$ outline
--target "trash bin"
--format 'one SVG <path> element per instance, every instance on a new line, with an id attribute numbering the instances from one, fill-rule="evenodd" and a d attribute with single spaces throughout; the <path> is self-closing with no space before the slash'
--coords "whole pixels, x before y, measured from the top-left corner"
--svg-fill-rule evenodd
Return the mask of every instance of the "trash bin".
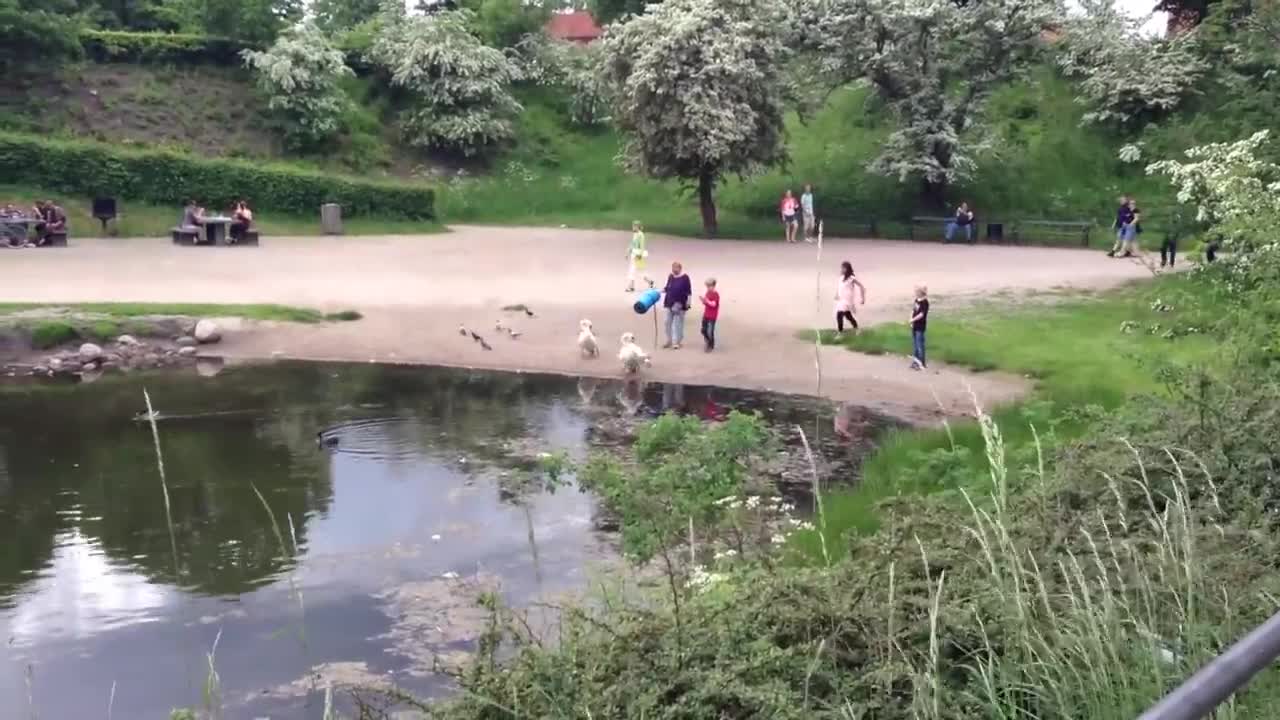
<path id="1" fill-rule="evenodd" d="M 339 235 L 343 234 L 342 223 L 341 206 L 333 203 L 328 203 L 321 206 L 321 219 L 322 233 L 330 235 Z"/>
<path id="2" fill-rule="evenodd" d="M 988 223 L 986 236 L 988 241 L 993 242 L 1003 242 L 1003 223 Z"/>

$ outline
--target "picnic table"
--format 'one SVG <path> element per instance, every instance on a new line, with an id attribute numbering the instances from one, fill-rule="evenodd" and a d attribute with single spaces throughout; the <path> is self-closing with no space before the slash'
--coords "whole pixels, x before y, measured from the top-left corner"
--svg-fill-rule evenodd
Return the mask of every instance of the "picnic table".
<path id="1" fill-rule="evenodd" d="M 225 216 L 208 216 L 203 219 L 205 234 L 205 239 L 208 244 L 215 245 L 223 245 L 227 244 L 227 240 L 233 219 Z"/>
<path id="2" fill-rule="evenodd" d="M 0 218 L 0 238 L 10 247 L 14 247 L 14 240 L 19 240 L 24 246 L 29 237 L 30 226 L 38 221 L 34 218 L 22 216 Z"/>

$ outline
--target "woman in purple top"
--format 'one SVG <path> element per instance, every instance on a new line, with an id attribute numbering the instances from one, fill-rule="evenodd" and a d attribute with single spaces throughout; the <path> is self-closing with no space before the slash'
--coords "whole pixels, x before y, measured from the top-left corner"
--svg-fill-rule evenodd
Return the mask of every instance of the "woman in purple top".
<path id="1" fill-rule="evenodd" d="M 666 342 L 663 347 L 673 349 L 679 349 L 683 340 L 685 315 L 689 308 L 692 291 L 691 281 L 688 276 L 683 273 L 681 263 L 673 262 L 671 272 L 664 288 L 664 306 L 667 311 L 665 322 Z"/>

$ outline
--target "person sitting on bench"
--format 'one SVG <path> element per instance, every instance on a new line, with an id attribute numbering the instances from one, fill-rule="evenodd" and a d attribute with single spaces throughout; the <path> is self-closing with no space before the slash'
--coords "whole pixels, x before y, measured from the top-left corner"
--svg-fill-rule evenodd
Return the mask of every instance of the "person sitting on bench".
<path id="1" fill-rule="evenodd" d="M 9 248 L 21 248 L 29 245 L 24 225 L 4 223 L 0 225 L 0 236 Z M 23 218 L 23 213 L 10 203 L 0 208 L 0 220 L 19 220 Z"/>
<path id="2" fill-rule="evenodd" d="M 253 214 L 246 201 L 242 199 L 234 205 L 232 213 L 232 222 L 230 228 L 230 237 L 233 243 L 243 239 L 252 226 L 253 218 Z"/>
<path id="3" fill-rule="evenodd" d="M 972 242 L 973 238 L 973 230 L 972 225 L 974 218 L 974 214 L 966 202 L 961 202 L 955 213 L 954 219 L 947 224 L 944 237 L 946 242 L 950 243 L 958 227 L 963 229 L 966 242 Z"/>
<path id="4" fill-rule="evenodd" d="M 36 244 L 41 247 L 48 242 L 51 236 L 65 234 L 67 226 L 67 219 L 65 211 L 59 206 L 51 201 L 45 200 L 37 206 L 40 219 L 36 226 L 37 232 Z"/>
<path id="5" fill-rule="evenodd" d="M 203 233 L 204 219 L 204 209 L 198 205 L 194 199 L 189 199 L 185 205 L 179 227 L 184 232 L 196 234 L 198 240 Z"/>

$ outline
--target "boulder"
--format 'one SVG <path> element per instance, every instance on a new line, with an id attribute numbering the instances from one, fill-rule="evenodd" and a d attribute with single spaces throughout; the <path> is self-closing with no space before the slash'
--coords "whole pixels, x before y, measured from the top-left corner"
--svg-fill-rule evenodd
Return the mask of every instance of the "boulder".
<path id="1" fill-rule="evenodd" d="M 50 372 L 56 372 L 61 370 L 63 365 L 63 360 L 57 357 L 54 357 L 48 360 L 48 368 Z"/>
<path id="2" fill-rule="evenodd" d="M 183 336 L 176 339 L 176 344 L 180 347 L 193 347 L 200 343 L 195 337 L 187 336 Z"/>
<path id="3" fill-rule="evenodd" d="M 81 363 L 86 363 L 98 360 L 103 355 L 103 351 L 101 347 L 92 343 L 84 343 L 79 347 L 78 356 Z"/>
<path id="4" fill-rule="evenodd" d="M 197 348 L 188 346 L 187 347 L 183 347 L 178 350 L 178 356 L 186 358 L 187 357 L 194 357 L 197 352 Z"/>
<path id="5" fill-rule="evenodd" d="M 221 338 L 221 330 L 217 324 L 213 321 L 208 319 L 202 319 L 196 323 L 193 334 L 194 338 L 201 344 L 214 343 L 218 342 Z"/>
<path id="6" fill-rule="evenodd" d="M 80 372 L 84 366 L 81 362 L 70 360 L 61 363 L 61 367 L 60 372 L 67 374 L 72 374 Z"/>
<path id="7" fill-rule="evenodd" d="M 125 334 L 118 337 L 116 342 L 120 345 L 125 346 L 130 346 L 137 345 L 138 342 L 133 336 Z"/>
<path id="8" fill-rule="evenodd" d="M 98 369 L 99 365 L 98 361 L 91 361 L 84 364 L 82 368 L 82 372 L 90 372 Z"/>
<path id="9" fill-rule="evenodd" d="M 198 358 L 196 361 L 196 368 L 197 374 L 201 377 L 213 377 L 218 375 L 222 370 L 224 366 L 224 361 L 220 358 Z"/>
<path id="10" fill-rule="evenodd" d="M 80 383 L 93 383 L 102 377 L 103 372 L 99 370 L 87 370 L 81 373 L 80 378 Z"/>
<path id="11" fill-rule="evenodd" d="M 41 365 L 35 365 L 31 370 L 31 374 L 42 375 L 47 374 L 49 371 L 48 367 Z"/>

